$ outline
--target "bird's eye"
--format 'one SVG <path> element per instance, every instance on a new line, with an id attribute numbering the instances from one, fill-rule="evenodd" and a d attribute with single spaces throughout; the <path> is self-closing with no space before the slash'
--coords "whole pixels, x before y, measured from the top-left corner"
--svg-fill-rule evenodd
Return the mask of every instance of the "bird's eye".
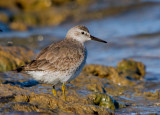
<path id="1" fill-rule="evenodd" d="M 81 34 L 84 34 L 84 32 L 81 32 Z"/>

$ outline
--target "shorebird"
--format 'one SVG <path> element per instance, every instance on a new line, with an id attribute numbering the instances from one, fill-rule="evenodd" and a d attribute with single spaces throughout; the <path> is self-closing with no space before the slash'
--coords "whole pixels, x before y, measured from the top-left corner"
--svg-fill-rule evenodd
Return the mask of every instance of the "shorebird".
<path id="1" fill-rule="evenodd" d="M 28 64 L 17 69 L 18 72 L 25 71 L 32 76 L 35 80 L 48 84 L 52 84 L 53 86 L 53 95 L 56 96 L 56 94 L 55 85 L 59 83 L 63 83 L 62 88 L 64 98 L 66 101 L 65 90 L 65 83 L 70 81 L 76 78 L 80 73 L 86 62 L 87 55 L 87 51 L 84 45 L 84 42 L 91 40 L 95 40 L 100 42 L 107 43 L 106 41 L 102 40 L 91 35 L 90 35 L 89 31 L 86 26 L 79 25 L 72 28 L 68 31 L 65 39 L 56 43 L 52 44 L 40 51 L 39 55 L 37 56 L 35 60 L 32 61 Z"/>

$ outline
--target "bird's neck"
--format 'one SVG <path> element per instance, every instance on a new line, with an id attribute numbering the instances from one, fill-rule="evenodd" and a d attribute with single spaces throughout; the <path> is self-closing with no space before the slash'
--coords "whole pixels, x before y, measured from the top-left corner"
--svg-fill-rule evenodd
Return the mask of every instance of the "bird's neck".
<path id="1" fill-rule="evenodd" d="M 66 38 L 66 39 L 78 44 L 82 45 L 83 47 L 84 45 L 84 41 L 82 41 L 73 37 L 70 37 Z"/>

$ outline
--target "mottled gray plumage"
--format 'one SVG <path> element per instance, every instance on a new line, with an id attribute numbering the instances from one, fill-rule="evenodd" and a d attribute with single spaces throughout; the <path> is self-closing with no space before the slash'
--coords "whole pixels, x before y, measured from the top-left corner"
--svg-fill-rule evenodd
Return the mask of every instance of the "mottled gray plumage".
<path id="1" fill-rule="evenodd" d="M 53 86 L 53 93 L 55 97 L 56 95 L 56 93 L 54 85 L 61 82 L 62 84 L 63 82 L 62 91 L 63 89 L 64 99 L 65 97 L 65 82 L 71 81 L 72 80 L 78 76 L 85 64 L 87 56 L 87 52 L 84 45 L 84 42 L 91 40 L 95 40 L 101 42 L 107 43 L 107 42 L 90 35 L 90 34 L 87 28 L 84 26 L 78 25 L 80 26 L 76 26 L 70 29 L 67 34 L 65 39 L 61 41 L 50 45 L 41 51 L 35 60 L 32 61 L 28 64 L 22 67 L 17 69 L 18 72 L 25 70 L 28 74 L 32 75 L 33 78 L 44 83 L 52 84 Z"/>
<path id="2" fill-rule="evenodd" d="M 51 72 L 60 71 L 66 71 L 70 69 L 75 68 L 75 64 L 78 63 L 82 63 L 78 61 L 82 60 L 80 61 L 84 60 L 85 53 L 85 49 L 83 45 L 77 41 L 71 38 L 69 39 L 65 39 L 61 41 L 54 44 L 49 45 L 49 46 L 41 51 L 37 57 L 36 60 L 34 60 L 29 64 L 25 67 L 24 68 L 25 71 L 53 71 Z M 79 66 L 78 64 L 77 66 Z"/>

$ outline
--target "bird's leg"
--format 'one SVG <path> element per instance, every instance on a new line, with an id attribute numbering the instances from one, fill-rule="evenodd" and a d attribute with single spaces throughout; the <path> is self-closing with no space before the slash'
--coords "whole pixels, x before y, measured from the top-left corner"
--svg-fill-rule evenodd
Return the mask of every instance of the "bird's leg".
<path id="1" fill-rule="evenodd" d="M 65 82 L 63 82 L 62 89 L 65 102 L 66 101 L 65 90 Z"/>
<path id="2" fill-rule="evenodd" d="M 54 84 L 53 87 L 53 95 L 56 96 L 56 92 Z"/>

